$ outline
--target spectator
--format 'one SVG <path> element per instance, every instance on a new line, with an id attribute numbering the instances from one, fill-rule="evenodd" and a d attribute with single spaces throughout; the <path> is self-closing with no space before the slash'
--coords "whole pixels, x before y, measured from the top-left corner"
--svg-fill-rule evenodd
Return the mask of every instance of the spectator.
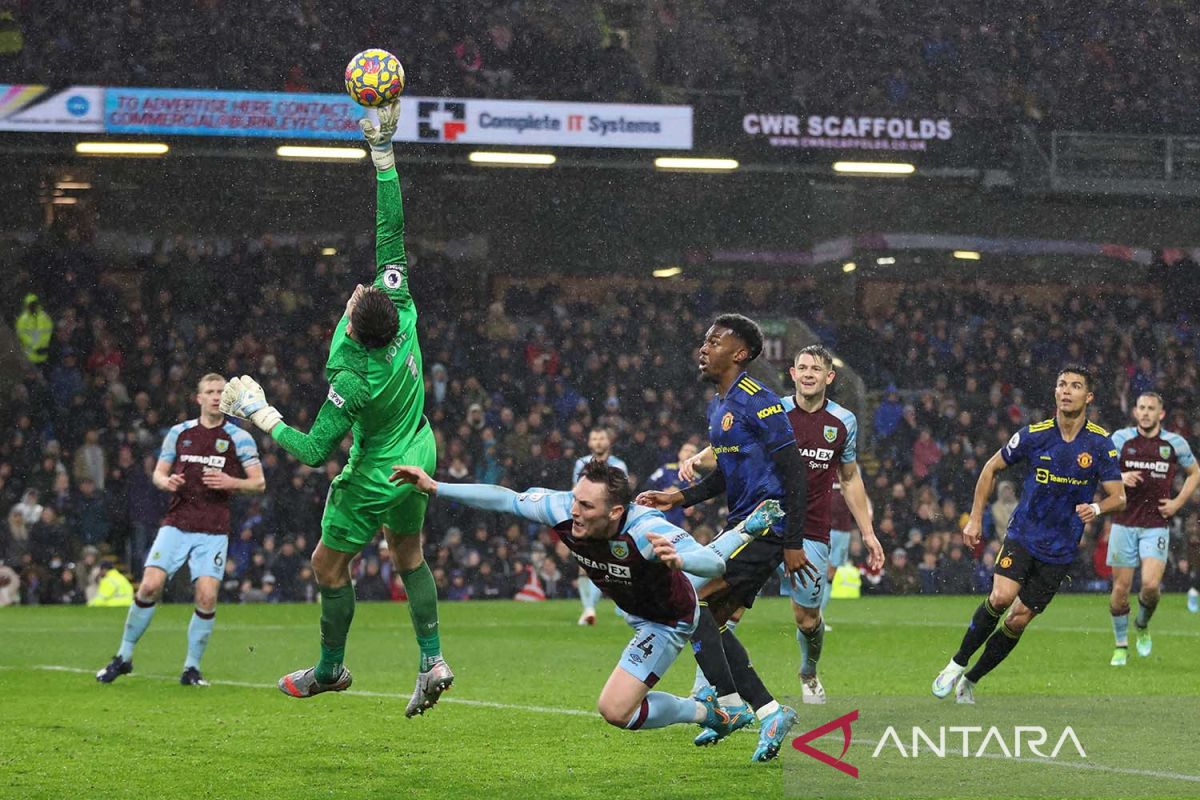
<path id="1" fill-rule="evenodd" d="M 917 570 L 910 562 L 908 552 L 903 548 L 896 548 L 893 552 L 889 563 L 883 573 L 884 591 L 891 594 L 902 595 L 919 593 L 921 586 L 921 580 Z"/>
<path id="2" fill-rule="evenodd" d="M 991 511 L 996 539 L 1002 542 L 1007 535 L 1009 524 L 1018 502 L 1015 493 L 1015 485 L 1010 481 L 1000 481 L 997 485 L 997 498 L 991 505 Z"/>
<path id="3" fill-rule="evenodd" d="M 16 331 L 21 344 L 23 356 L 33 365 L 40 366 L 46 363 L 54 327 L 53 321 L 43 308 L 37 295 L 31 293 L 24 296 L 23 309 L 16 321 Z"/>
<path id="4" fill-rule="evenodd" d="M 105 486 L 105 479 L 107 470 L 105 453 L 100 444 L 99 430 L 89 429 L 85 435 L 84 443 L 76 450 L 72 472 L 72 477 L 77 485 L 81 485 L 85 479 L 90 479 L 98 490 L 103 491 Z"/>
<path id="5" fill-rule="evenodd" d="M 355 584 L 355 591 L 358 599 L 364 601 L 389 601 L 391 597 L 391 589 L 381 574 L 379 561 L 375 558 L 365 559 L 364 573 Z"/>
<path id="6" fill-rule="evenodd" d="M 109 533 L 109 515 L 104 494 L 90 478 L 84 478 L 79 485 L 79 492 L 75 499 L 72 515 L 75 521 L 77 537 L 86 545 L 100 545 L 106 541 Z"/>
<path id="7" fill-rule="evenodd" d="M 99 564 L 101 576 L 96 594 L 86 603 L 90 606 L 119 607 L 129 607 L 133 602 L 134 592 L 132 584 L 115 566 L 112 560 L 106 558 L 101 560 Z"/>
<path id="8" fill-rule="evenodd" d="M 939 592 L 947 594 L 970 594 L 974 592 L 974 562 L 966 557 L 963 547 L 957 544 L 951 546 L 948 553 L 943 555 L 938 568 L 938 576 Z"/>
<path id="9" fill-rule="evenodd" d="M 0 607 L 15 605 L 20 602 L 20 578 L 16 571 L 0 560 Z"/>

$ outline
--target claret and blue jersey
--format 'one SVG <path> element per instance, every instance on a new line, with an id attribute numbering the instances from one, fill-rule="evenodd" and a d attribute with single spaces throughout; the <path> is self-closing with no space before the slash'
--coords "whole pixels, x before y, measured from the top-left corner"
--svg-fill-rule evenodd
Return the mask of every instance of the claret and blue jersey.
<path id="1" fill-rule="evenodd" d="M 1019 543 L 1040 560 L 1054 564 L 1069 564 L 1074 560 L 1083 530 L 1083 523 L 1076 514 L 1076 506 L 1093 502 L 1098 483 L 1121 480 L 1117 451 L 1107 431 L 1090 421 L 1070 443 L 1064 440 L 1055 418 L 1029 425 L 1015 433 L 1000 453 L 1006 464 L 1029 462 L 1029 470 L 1020 500 L 1011 520 L 1007 536 L 1009 540 Z"/>
<path id="2" fill-rule="evenodd" d="M 786 504 L 784 485 L 772 461 L 772 454 L 783 448 L 796 446 L 793 430 L 779 395 L 742 373 L 734 382 L 725 396 L 715 396 L 708 410 L 709 440 L 725 480 L 730 525 L 736 524 L 748 516 L 765 499 L 777 499 Z M 779 522 L 773 530 L 772 536 L 781 535 L 785 523 Z"/>

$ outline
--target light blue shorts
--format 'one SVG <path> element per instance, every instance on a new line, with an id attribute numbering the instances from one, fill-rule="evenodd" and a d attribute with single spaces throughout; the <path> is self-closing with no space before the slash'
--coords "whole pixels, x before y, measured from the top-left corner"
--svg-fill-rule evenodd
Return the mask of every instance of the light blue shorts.
<path id="1" fill-rule="evenodd" d="M 827 589 L 827 571 L 830 563 L 831 545 L 806 539 L 803 543 L 808 561 L 813 564 L 817 572 L 817 579 L 806 578 L 805 586 L 793 586 L 784 564 L 780 564 L 777 571 L 781 581 L 780 594 L 790 597 L 797 605 L 807 608 L 819 608 L 823 594 Z"/>
<path id="2" fill-rule="evenodd" d="M 626 622 L 636 631 L 624 651 L 619 662 L 620 668 L 652 688 L 660 680 L 689 642 L 698 622 L 699 608 L 698 604 L 691 620 L 674 626 L 652 621 L 630 614 L 625 615 Z"/>
<path id="3" fill-rule="evenodd" d="M 158 568 L 167 573 L 168 581 L 187 562 L 192 582 L 201 577 L 209 577 L 219 580 L 223 579 L 229 536 L 220 534 L 186 532 L 172 526 L 164 526 L 159 529 L 144 566 Z"/>
<path id="4" fill-rule="evenodd" d="M 835 568 L 842 566 L 847 561 L 849 546 L 851 539 L 851 532 L 842 530 L 830 530 L 830 549 L 829 564 Z"/>
<path id="5" fill-rule="evenodd" d="M 1137 567 L 1141 560 L 1151 558 L 1166 562 L 1169 542 L 1169 532 L 1167 527 L 1158 527 L 1152 528 L 1123 526 L 1114 523 L 1111 529 L 1106 562 L 1109 567 Z"/>

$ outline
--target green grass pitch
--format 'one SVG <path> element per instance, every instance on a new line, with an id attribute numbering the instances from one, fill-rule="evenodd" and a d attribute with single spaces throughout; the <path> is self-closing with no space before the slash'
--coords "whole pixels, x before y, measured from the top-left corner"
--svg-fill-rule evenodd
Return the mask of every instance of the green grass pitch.
<path id="1" fill-rule="evenodd" d="M 0 797 L 522 798 L 767 798 L 784 796 L 784 770 L 798 769 L 823 780 L 833 771 L 811 759 L 751 765 L 754 733 L 738 733 L 716 748 L 696 749 L 690 743 L 698 728 L 685 726 L 633 733 L 607 726 L 593 710 L 596 697 L 630 634 L 605 601 L 596 628 L 577 628 L 578 603 L 464 603 L 441 605 L 443 647 L 458 678 L 452 691 L 427 716 L 406 720 L 402 713 L 414 679 L 417 656 L 406 609 L 402 604 L 359 604 L 346 653 L 356 681 L 351 692 L 296 701 L 273 688 L 279 675 L 315 661 L 319 612 L 316 606 L 222 606 L 203 667 L 212 687 L 179 686 L 189 605 L 163 606 L 135 654 L 136 673 L 103 687 L 92 677 L 117 648 L 125 610 L 45 607 L 0 609 L 0 701 L 5 723 L 0 749 Z M 1155 652 L 1119 671 L 1108 666 L 1112 642 L 1105 596 L 1058 597 L 1005 663 L 978 687 L 979 708 L 1029 696 L 1149 697 L 1185 710 L 1200 722 L 1200 615 L 1187 614 L 1180 596 L 1166 596 L 1153 622 Z M 928 701 L 929 726 L 954 715 L 953 701 L 938 703 L 928 696 L 930 681 L 953 651 L 978 597 L 834 600 L 821 668 L 831 706 L 801 706 L 795 735 L 833 719 L 836 697 L 909 697 Z M 1068 771 L 1073 786 L 1097 795 L 1123 784 L 1125 796 L 1155 794 L 1135 762 L 1103 763 L 1097 754 L 1093 768 L 1074 770 L 1034 763 L 996 765 L 993 761 L 913 761 L 913 769 L 1008 769 L 1004 797 L 1035 790 L 1041 778 Z M 797 702 L 797 648 L 786 600 L 760 600 L 738 632 L 769 687 Z M 1192 740 L 1138 735 L 1154 727 L 1155 719 L 1123 719 L 1105 729 L 1113 745 L 1146 737 L 1160 760 L 1153 768 L 1179 774 L 1160 787 L 1200 795 L 1200 766 Z M 694 663 L 686 652 L 658 688 L 681 694 L 690 688 Z M 854 746 L 847 758 L 869 767 L 869 748 Z"/>

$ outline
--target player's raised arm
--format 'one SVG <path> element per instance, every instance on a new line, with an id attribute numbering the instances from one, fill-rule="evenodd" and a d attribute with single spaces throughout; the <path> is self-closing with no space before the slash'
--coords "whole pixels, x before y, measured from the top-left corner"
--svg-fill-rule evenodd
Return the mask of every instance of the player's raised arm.
<path id="1" fill-rule="evenodd" d="M 267 403 L 262 387 L 248 375 L 231 379 L 223 390 L 220 409 L 224 413 L 251 420 L 255 425 L 268 434 L 286 450 L 308 466 L 320 466 L 351 429 L 355 415 L 361 408 L 367 397 L 367 387 L 360 377 L 348 372 L 340 372 L 335 377 L 328 396 L 320 409 L 309 433 L 302 433 L 283 422 L 281 414 Z"/>
<path id="2" fill-rule="evenodd" d="M 389 481 L 398 484 L 412 484 L 418 491 L 458 502 L 477 509 L 512 514 L 550 527 L 571 519 L 572 496 L 570 492 L 553 491 L 542 489 L 531 489 L 519 494 L 507 488 L 488 484 L 464 484 L 440 483 L 434 480 L 420 467 L 404 465 L 395 465 Z"/>
<path id="3" fill-rule="evenodd" d="M 412 301 L 408 289 L 408 268 L 404 237 L 404 215 L 400 186 L 395 164 L 392 140 L 398 126 L 399 100 L 378 110 L 379 122 L 378 127 L 365 117 L 359 123 L 371 150 L 371 156 L 377 170 L 376 261 L 375 285 L 384 290 L 400 308 L 410 306 Z"/>

